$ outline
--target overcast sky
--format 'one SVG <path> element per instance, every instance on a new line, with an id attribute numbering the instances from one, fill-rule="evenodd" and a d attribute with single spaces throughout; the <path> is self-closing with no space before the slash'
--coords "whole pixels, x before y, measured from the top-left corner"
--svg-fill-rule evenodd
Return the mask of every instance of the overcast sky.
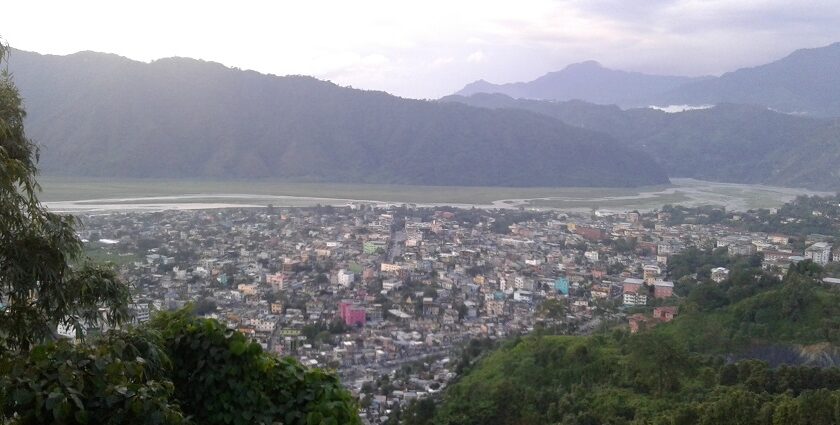
<path id="1" fill-rule="evenodd" d="M 660 74 L 693 75 L 713 74 L 772 61 L 798 48 L 823 46 L 840 40 L 840 8 L 837 0 L 424 0 L 327 0 L 221 1 L 156 0 L 52 1 L 24 0 L 4 3 L 0 37 L 16 48 L 44 53 L 65 54 L 86 50 L 114 53 L 144 61 L 173 56 L 193 57 L 272 74 L 306 74 L 359 88 L 384 90 L 404 97 L 435 98 L 454 92 L 467 83 L 481 78 L 496 83 L 526 81 L 576 62 L 593 59 L 609 67 Z"/>

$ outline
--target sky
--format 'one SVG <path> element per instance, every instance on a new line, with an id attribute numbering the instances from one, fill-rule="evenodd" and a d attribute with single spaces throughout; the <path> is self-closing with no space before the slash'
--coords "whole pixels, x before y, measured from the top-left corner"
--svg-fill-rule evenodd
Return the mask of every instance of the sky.
<path id="1" fill-rule="evenodd" d="M 11 47 L 47 54 L 67 54 L 85 50 L 114 53 L 144 62 L 177 55 L 219 62 L 228 66 L 279 75 L 297 74 L 310 75 L 346 86 L 386 91 L 403 97 L 437 98 L 454 92 L 473 80 L 483 79 L 496 83 L 527 81 L 577 62 L 594 59 L 611 68 L 670 75 L 713 75 L 778 59 L 797 49 L 823 46 L 840 40 L 840 8 L 837 0 L 322 0 L 248 0 L 226 1 L 161 0 L 53 1 L 28 0 L 9 2 L 2 7 L 0 35 Z"/>

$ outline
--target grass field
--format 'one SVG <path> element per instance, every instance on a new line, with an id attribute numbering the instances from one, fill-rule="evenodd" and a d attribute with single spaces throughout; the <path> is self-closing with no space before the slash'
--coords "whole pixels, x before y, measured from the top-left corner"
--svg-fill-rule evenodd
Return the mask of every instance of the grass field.
<path id="1" fill-rule="evenodd" d="M 354 184 L 300 183 L 261 180 L 247 181 L 98 179 L 42 177 L 40 181 L 43 189 L 41 197 L 51 208 L 64 211 L 80 211 L 128 209 L 213 208 L 236 206 L 261 206 L 271 204 L 278 206 L 303 206 L 319 204 L 338 204 L 354 201 L 398 203 L 469 205 L 481 207 L 513 208 L 517 207 L 580 210 L 597 208 L 613 210 L 651 210 L 666 204 L 701 205 L 706 204 L 724 206 L 729 209 L 738 210 L 775 207 L 791 199 L 798 194 L 822 194 L 799 189 L 708 182 L 675 178 L 672 185 L 635 188 L 547 188 L 453 187 Z"/>
<path id="2" fill-rule="evenodd" d="M 141 259 L 142 258 L 134 254 L 125 255 L 117 252 L 114 247 L 93 243 L 85 243 L 84 255 L 98 264 L 109 263 L 119 266 L 130 264 Z"/>

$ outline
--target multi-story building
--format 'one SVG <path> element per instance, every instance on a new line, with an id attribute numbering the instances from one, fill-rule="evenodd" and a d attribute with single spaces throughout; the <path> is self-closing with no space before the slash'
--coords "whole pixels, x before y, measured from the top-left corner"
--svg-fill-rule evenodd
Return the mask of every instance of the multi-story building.
<path id="1" fill-rule="evenodd" d="M 674 283 L 667 281 L 658 280 L 653 283 L 654 295 L 655 298 L 668 298 L 673 296 Z"/>
<path id="2" fill-rule="evenodd" d="M 817 242 L 805 249 L 805 258 L 811 260 L 815 263 L 821 265 L 825 265 L 829 263 L 832 259 L 832 245 L 825 242 Z"/>

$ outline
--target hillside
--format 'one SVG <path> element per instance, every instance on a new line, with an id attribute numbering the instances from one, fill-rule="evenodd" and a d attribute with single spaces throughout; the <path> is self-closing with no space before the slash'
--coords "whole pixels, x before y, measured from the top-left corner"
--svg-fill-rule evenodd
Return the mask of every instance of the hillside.
<path id="1" fill-rule="evenodd" d="M 715 104 L 725 102 L 763 105 L 783 112 L 824 116 L 840 116 L 840 75 L 837 71 L 840 67 L 840 42 L 820 48 L 797 50 L 786 57 L 762 66 L 741 69 L 724 74 L 718 78 L 689 83 L 674 89 L 658 99 L 659 104 Z"/>
<path id="2" fill-rule="evenodd" d="M 620 330 L 588 337 L 533 335 L 508 341 L 476 361 L 458 381 L 447 389 L 429 420 L 413 423 L 456 424 L 643 424 L 833 424 L 840 420 L 840 367 L 819 369 L 812 366 L 838 365 L 840 292 L 820 286 L 809 274 L 809 265 L 796 269 L 782 281 L 771 277 L 756 278 L 749 259 L 732 264 L 733 278 L 718 285 L 709 281 L 692 285 L 677 319 L 634 335 Z M 406 416 L 417 418 L 410 410 Z"/>
<path id="3" fill-rule="evenodd" d="M 671 91 L 684 84 L 704 79 L 696 78 L 652 75 L 608 69 L 594 60 L 570 65 L 560 71 L 549 73 L 529 82 L 521 82 L 505 84 L 494 84 L 481 80 L 469 84 L 455 94 L 468 96 L 478 93 L 500 93 L 516 98 L 554 100 L 561 101 L 579 99 L 601 104 L 615 104 L 627 106 L 647 106 L 645 99 L 653 99 L 658 95 Z"/>
<path id="4" fill-rule="evenodd" d="M 730 104 L 722 104 L 712 108 L 675 113 L 669 113 L 649 108 L 623 110 L 615 106 L 596 105 L 579 101 L 555 102 L 515 99 L 502 95 L 477 94 L 470 97 L 452 96 L 446 97 L 441 101 L 465 103 L 474 106 L 497 109 L 523 109 L 556 118 L 568 124 L 609 134 L 634 148 L 647 152 L 662 166 L 671 177 L 687 177 L 715 181 L 762 184 L 833 190 L 840 190 L 840 172 L 835 164 L 840 160 L 840 120 L 810 118 L 779 113 L 762 107 Z"/>
<path id="5" fill-rule="evenodd" d="M 470 96 L 478 93 L 507 95 L 514 98 L 557 101 L 580 100 L 600 104 L 613 104 L 625 107 L 644 107 L 650 105 L 714 105 L 724 103 L 760 105 L 782 112 L 803 115 L 831 117 L 840 117 L 840 75 L 836 70 L 840 69 L 840 42 L 819 48 L 798 50 L 783 58 L 764 65 L 736 70 L 717 77 L 692 78 L 668 76 L 657 76 L 607 69 L 592 61 L 571 65 L 561 71 L 550 73 L 532 81 L 506 84 L 492 84 L 482 80 L 469 84 L 455 95 Z"/>
<path id="6" fill-rule="evenodd" d="M 569 126 L 546 117 L 523 111 L 490 111 L 462 105 L 402 99 L 384 93 L 357 90 L 302 76 L 280 77 L 227 68 L 219 64 L 180 58 L 164 59 L 147 64 L 112 55 L 84 52 L 66 56 L 48 56 L 14 50 L 8 63 L 28 109 L 27 133 L 41 145 L 41 170 L 47 174 L 108 177 L 275 178 L 303 181 L 354 182 L 441 185 L 532 186 L 632 186 L 668 183 L 665 174 L 647 155 L 622 146 L 606 135 Z"/>

